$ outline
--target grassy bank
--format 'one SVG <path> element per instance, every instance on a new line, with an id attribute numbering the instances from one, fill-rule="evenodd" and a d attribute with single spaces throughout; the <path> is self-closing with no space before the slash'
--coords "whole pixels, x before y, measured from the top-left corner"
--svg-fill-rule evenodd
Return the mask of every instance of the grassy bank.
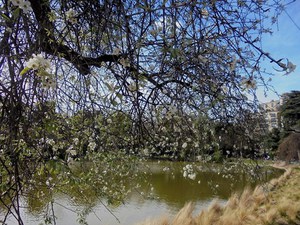
<path id="1" fill-rule="evenodd" d="M 253 190 L 246 189 L 242 194 L 236 194 L 232 195 L 225 206 L 222 206 L 216 201 L 206 210 L 201 211 L 198 215 L 194 215 L 194 208 L 192 202 L 183 207 L 174 218 L 165 217 L 154 220 L 150 220 L 140 223 L 140 225 L 245 225 L 243 224 L 256 225 L 260 224 L 267 225 L 271 225 L 300 224 L 300 166 L 288 166 L 276 164 L 276 167 L 284 168 L 285 172 L 281 177 L 272 180 L 267 184 L 257 187 Z"/>

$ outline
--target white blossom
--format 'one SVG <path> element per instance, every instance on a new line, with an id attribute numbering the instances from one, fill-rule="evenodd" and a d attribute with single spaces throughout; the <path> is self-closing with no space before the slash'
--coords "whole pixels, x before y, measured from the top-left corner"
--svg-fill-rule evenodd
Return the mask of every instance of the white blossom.
<path id="1" fill-rule="evenodd" d="M 44 87 L 48 89 L 51 88 L 55 88 L 56 86 L 56 81 L 51 77 L 48 76 L 44 78 L 42 82 Z"/>
<path id="2" fill-rule="evenodd" d="M 92 141 L 92 143 L 91 141 L 88 145 L 88 148 L 93 151 L 94 151 L 96 147 L 96 143 Z"/>
<path id="3" fill-rule="evenodd" d="M 19 6 L 21 4 L 22 0 L 11 0 L 11 3 L 15 6 Z"/>
<path id="4" fill-rule="evenodd" d="M 188 175 L 187 171 L 184 171 L 183 176 L 184 177 L 186 178 Z"/>
<path id="5" fill-rule="evenodd" d="M 49 60 L 44 58 L 41 53 L 37 55 L 33 53 L 32 58 L 30 58 L 26 63 L 26 67 L 30 69 L 36 70 L 43 69 L 41 70 L 45 70 L 49 69 L 51 65 Z"/>
<path id="6" fill-rule="evenodd" d="M 77 14 L 75 10 L 73 9 L 68 9 L 70 10 L 66 11 L 66 17 L 67 21 L 73 24 L 77 23 Z"/>
<path id="7" fill-rule="evenodd" d="M 149 155 L 149 151 L 146 147 L 143 151 L 144 153 L 144 155 L 148 156 Z"/>
<path id="8" fill-rule="evenodd" d="M 66 152 L 70 154 L 72 156 L 78 155 L 77 154 L 76 150 L 73 149 L 73 145 L 71 145 L 67 150 Z"/>
<path id="9" fill-rule="evenodd" d="M 287 74 L 295 71 L 296 67 L 296 65 L 295 65 L 289 61 L 288 60 L 287 67 Z"/>
<path id="10" fill-rule="evenodd" d="M 52 139 L 48 139 L 47 137 L 46 142 L 46 143 L 52 146 L 55 145 L 55 141 Z"/>
<path id="11" fill-rule="evenodd" d="M 79 141 L 79 139 L 78 138 L 74 138 L 73 141 L 75 145 L 78 145 Z"/>
<path id="12" fill-rule="evenodd" d="M 31 4 L 29 1 L 21 1 L 21 5 L 20 3 L 19 8 L 23 10 L 24 13 L 29 13 L 27 12 L 32 11 Z"/>
<path id="13" fill-rule="evenodd" d="M 73 156 L 77 155 L 77 154 L 76 150 L 73 149 L 68 152 Z"/>
<path id="14" fill-rule="evenodd" d="M 195 180 L 196 177 L 196 173 L 191 173 L 193 174 L 189 174 L 188 177 L 189 178 L 193 180 Z"/>
<path id="15" fill-rule="evenodd" d="M 24 13 L 29 13 L 27 12 L 32 11 L 31 4 L 29 1 L 21 0 L 11 0 L 12 5 L 16 6 L 17 7 L 18 7 L 23 10 Z"/>
<path id="16" fill-rule="evenodd" d="M 50 186 L 51 185 L 51 181 L 54 179 L 51 177 L 50 177 L 45 181 L 47 182 L 45 182 L 47 186 Z"/>
<path id="17" fill-rule="evenodd" d="M 196 178 L 196 173 L 195 173 L 192 165 L 190 164 L 188 164 L 184 167 L 183 168 L 184 173 L 183 171 L 183 177 L 188 178 L 192 180 L 195 180 Z"/>

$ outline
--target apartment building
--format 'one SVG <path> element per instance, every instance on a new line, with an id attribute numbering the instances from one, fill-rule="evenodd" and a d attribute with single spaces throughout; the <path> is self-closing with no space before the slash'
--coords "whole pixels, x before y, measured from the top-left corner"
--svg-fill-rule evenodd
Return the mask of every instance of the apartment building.
<path id="1" fill-rule="evenodd" d="M 280 128 L 281 124 L 280 123 L 279 109 L 281 105 L 283 100 L 281 99 L 279 100 L 273 100 L 269 102 L 261 104 L 261 108 L 263 111 L 263 112 L 265 119 L 265 123 L 266 121 L 265 127 L 270 131 L 275 128 Z"/>

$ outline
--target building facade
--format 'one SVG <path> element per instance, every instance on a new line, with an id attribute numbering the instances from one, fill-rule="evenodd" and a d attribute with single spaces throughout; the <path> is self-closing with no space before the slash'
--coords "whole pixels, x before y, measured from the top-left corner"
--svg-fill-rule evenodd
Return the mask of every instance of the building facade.
<path id="1" fill-rule="evenodd" d="M 281 126 L 281 122 L 279 113 L 280 107 L 282 104 L 282 99 L 278 100 L 273 100 L 269 102 L 261 104 L 261 108 L 263 111 L 264 116 L 265 120 L 265 127 L 270 131 L 275 128 L 280 128 Z"/>

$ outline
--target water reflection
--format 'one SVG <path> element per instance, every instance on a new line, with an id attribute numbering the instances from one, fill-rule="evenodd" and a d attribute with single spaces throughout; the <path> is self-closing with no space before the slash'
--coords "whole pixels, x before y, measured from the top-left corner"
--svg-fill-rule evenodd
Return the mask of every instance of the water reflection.
<path id="1" fill-rule="evenodd" d="M 187 202 L 192 201 L 196 203 L 197 210 L 207 207 L 214 198 L 218 198 L 221 202 L 225 202 L 232 193 L 241 190 L 247 186 L 254 186 L 280 175 L 281 171 L 265 168 L 255 172 L 254 167 L 244 168 L 240 165 L 193 164 L 192 166 L 196 174 L 195 180 L 183 177 L 183 167 L 188 163 L 178 162 L 148 162 L 142 164 L 136 172 L 138 185 L 131 183 L 132 179 L 125 181 L 127 188 L 124 193 L 134 186 L 133 190 L 127 196 L 122 204 L 111 204 L 107 209 L 107 201 L 96 191 L 102 188 L 101 183 L 94 186 L 85 186 L 90 188 L 82 189 L 83 186 L 76 186 L 76 182 L 71 185 L 60 186 L 58 190 L 54 189 L 50 190 L 48 186 L 43 186 L 39 191 L 33 190 L 29 192 L 28 196 L 24 196 L 22 201 L 24 208 L 22 212 L 25 224 L 40 225 L 45 219 L 45 215 L 52 211 L 51 206 L 55 214 L 57 224 L 78 224 L 83 212 L 88 214 L 87 219 L 88 224 L 92 225 L 105 224 L 107 225 L 119 223 L 125 225 L 134 224 L 147 218 L 159 216 L 163 214 L 175 214 Z M 17 224 L 11 221 L 7 224 L 12 225 Z"/>

